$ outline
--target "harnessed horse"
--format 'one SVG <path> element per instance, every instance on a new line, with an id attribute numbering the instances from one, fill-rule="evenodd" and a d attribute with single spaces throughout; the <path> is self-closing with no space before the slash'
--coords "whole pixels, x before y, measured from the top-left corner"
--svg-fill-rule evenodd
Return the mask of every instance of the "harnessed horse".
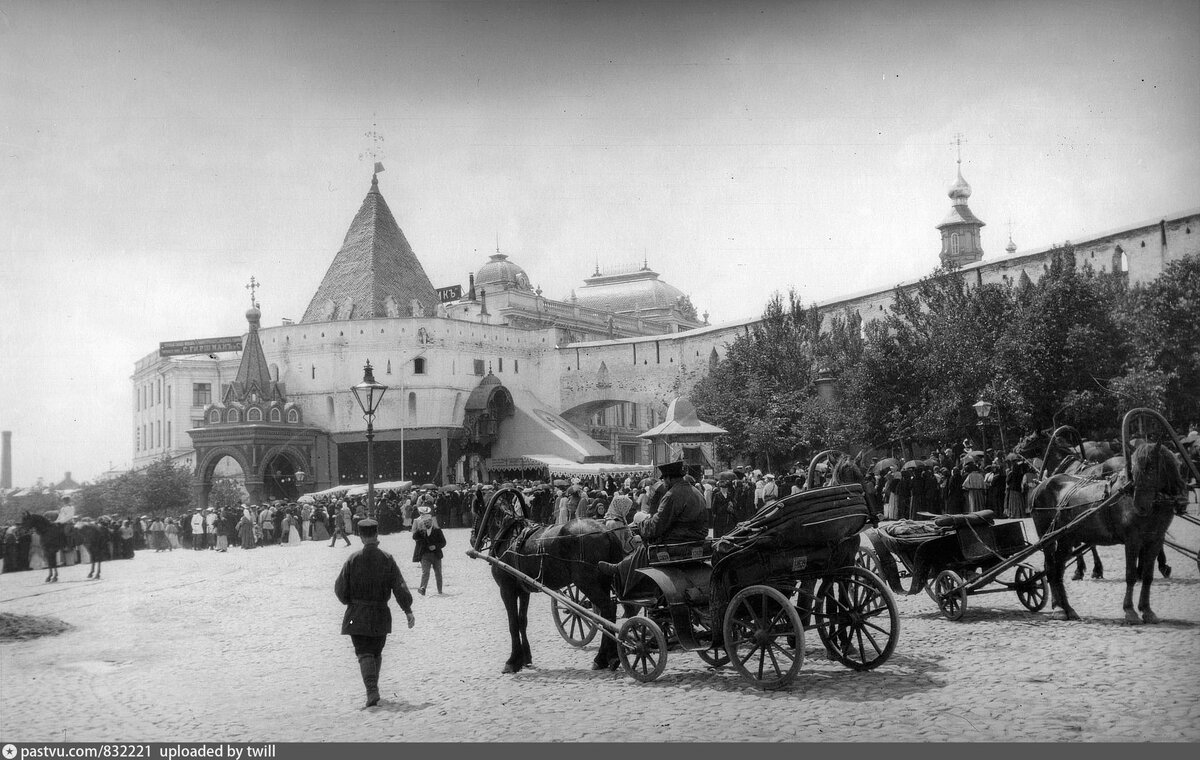
<path id="1" fill-rule="evenodd" d="M 45 582 L 58 582 L 58 551 L 70 551 L 79 545 L 85 546 L 90 556 L 90 569 L 87 577 L 99 580 L 101 575 L 103 545 L 105 541 L 104 528 L 89 522 L 82 522 L 74 527 L 73 536 L 68 536 L 67 531 L 62 524 L 51 522 L 46 516 L 25 511 L 22 517 L 21 525 L 36 532 L 39 537 L 48 572 Z"/>
<path id="2" fill-rule="evenodd" d="M 535 579 L 547 589 L 560 589 L 572 584 L 588 598 L 597 614 L 608 620 L 616 620 L 616 605 L 612 595 L 611 578 L 599 571 L 599 561 L 618 563 L 624 555 L 620 540 L 597 519 L 574 519 L 560 525 L 544 526 L 529 519 L 530 508 L 520 491 L 514 488 L 501 488 L 492 495 L 485 509 L 477 517 L 471 536 L 471 547 L 477 552 L 490 551 L 493 558 Z M 515 673 L 533 663 L 527 632 L 527 616 L 530 593 L 538 590 L 493 564 L 491 571 L 506 609 L 512 650 L 502 672 Z M 605 635 L 591 669 L 616 669 L 620 664 L 615 641 Z"/>

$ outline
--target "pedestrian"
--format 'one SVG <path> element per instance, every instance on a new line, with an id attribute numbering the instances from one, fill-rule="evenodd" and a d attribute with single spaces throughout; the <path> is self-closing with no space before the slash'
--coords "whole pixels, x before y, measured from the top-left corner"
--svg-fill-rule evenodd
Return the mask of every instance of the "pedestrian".
<path id="1" fill-rule="evenodd" d="M 172 551 L 177 548 L 181 548 L 178 534 L 179 529 L 174 518 L 167 518 L 165 522 L 165 530 L 168 547 L 168 551 Z"/>
<path id="2" fill-rule="evenodd" d="M 160 516 L 155 516 L 150 525 L 150 533 L 152 541 L 152 545 L 155 552 L 162 552 L 167 550 L 167 545 L 165 524 Z"/>
<path id="3" fill-rule="evenodd" d="M 287 545 L 294 548 L 300 546 L 301 536 L 300 529 L 301 519 L 293 509 L 288 512 L 287 518 L 289 525 L 287 532 Z"/>
<path id="4" fill-rule="evenodd" d="M 228 528 L 229 530 L 229 523 L 223 511 L 221 514 L 215 516 L 213 524 L 213 528 L 215 540 L 215 550 L 222 553 L 227 552 L 229 543 Z"/>
<path id="5" fill-rule="evenodd" d="M 351 514 L 347 502 L 342 501 L 339 509 L 333 516 L 333 521 L 334 531 L 329 548 L 335 546 L 337 540 L 340 536 L 347 546 L 351 545 L 347 533 L 347 529 L 351 524 Z"/>
<path id="6" fill-rule="evenodd" d="M 779 489 L 775 479 L 775 475 L 769 473 L 764 476 L 764 480 L 762 488 L 762 500 L 764 505 L 769 505 L 778 499 Z"/>
<path id="7" fill-rule="evenodd" d="M 421 579 L 418 592 L 425 596 L 431 569 L 433 570 L 438 594 L 443 594 L 442 559 L 446 540 L 443 532 L 432 513 L 431 506 L 423 505 L 418 508 L 419 515 L 413 524 L 411 535 L 414 541 L 413 562 L 421 565 Z"/>
<path id="8" fill-rule="evenodd" d="M 243 513 L 237 525 L 238 535 L 243 549 L 252 549 L 255 545 L 255 536 L 254 534 L 255 522 L 248 512 Z"/>
<path id="9" fill-rule="evenodd" d="M 413 598 L 393 557 L 379 547 L 376 521 L 368 519 L 358 523 L 363 546 L 347 559 L 335 581 L 335 593 L 339 601 L 346 606 L 341 629 L 342 635 L 350 635 L 367 695 L 365 707 L 378 705 L 380 698 L 378 684 L 382 661 L 382 651 L 392 627 L 388 599 L 393 596 L 406 616 L 408 628 L 414 628 L 415 618 L 411 609 Z"/>
<path id="10" fill-rule="evenodd" d="M 736 497 L 734 491 L 735 474 L 730 471 L 723 471 L 717 475 L 717 487 L 713 495 L 710 513 L 713 538 L 719 538 L 725 535 L 737 522 L 736 507 Z"/>
<path id="11" fill-rule="evenodd" d="M 199 508 L 196 508 L 190 520 L 192 541 L 192 550 L 201 550 L 205 548 L 204 516 Z"/>
<path id="12" fill-rule="evenodd" d="M 1024 518 L 1026 514 L 1025 503 L 1025 497 L 1023 485 L 1028 466 L 1024 460 L 1013 462 L 1005 478 L 1005 506 L 1004 513 L 1006 517 L 1016 519 Z"/>
<path id="13" fill-rule="evenodd" d="M 274 508 L 268 505 L 263 509 L 259 515 L 259 523 L 262 534 L 262 544 L 267 545 L 275 543 L 275 535 Z"/>
<path id="14" fill-rule="evenodd" d="M 218 532 L 217 525 L 217 517 L 214 509 L 210 507 L 206 511 L 204 522 L 207 549 L 217 550 L 217 536 Z"/>
<path id="15" fill-rule="evenodd" d="M 967 505 L 966 512 L 971 513 L 983 511 L 985 502 L 985 479 L 977 464 L 973 461 L 968 461 L 963 468 L 964 475 L 962 485 L 962 489 L 966 496 Z"/>

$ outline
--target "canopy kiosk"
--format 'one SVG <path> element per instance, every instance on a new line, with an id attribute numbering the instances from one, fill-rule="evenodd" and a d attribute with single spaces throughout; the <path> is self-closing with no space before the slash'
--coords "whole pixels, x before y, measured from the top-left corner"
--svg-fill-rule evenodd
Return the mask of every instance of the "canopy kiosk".
<path id="1" fill-rule="evenodd" d="M 652 460 L 655 465 L 660 461 L 683 460 L 692 474 L 697 477 L 706 469 L 715 469 L 715 453 L 713 445 L 716 436 L 727 433 L 724 429 L 700 420 L 692 403 L 684 397 L 678 397 L 669 404 L 664 422 L 638 436 L 652 441 Z"/>

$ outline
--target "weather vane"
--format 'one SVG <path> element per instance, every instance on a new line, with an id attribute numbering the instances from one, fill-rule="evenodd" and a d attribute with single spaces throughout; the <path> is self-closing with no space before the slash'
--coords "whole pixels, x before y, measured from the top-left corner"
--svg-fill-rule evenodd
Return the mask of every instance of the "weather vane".
<path id="1" fill-rule="evenodd" d="M 244 287 L 250 291 L 251 297 L 252 307 L 258 308 L 258 304 L 255 295 L 255 291 L 262 285 L 252 276 L 249 283 Z"/>
<path id="2" fill-rule="evenodd" d="M 364 160 L 370 159 L 374 164 L 374 173 L 382 172 L 384 168 L 380 160 L 383 154 L 383 149 L 382 144 L 385 140 L 384 136 L 378 131 L 376 122 L 373 118 L 372 128 L 363 134 L 371 141 L 371 145 L 369 149 L 360 154 L 359 159 Z"/>

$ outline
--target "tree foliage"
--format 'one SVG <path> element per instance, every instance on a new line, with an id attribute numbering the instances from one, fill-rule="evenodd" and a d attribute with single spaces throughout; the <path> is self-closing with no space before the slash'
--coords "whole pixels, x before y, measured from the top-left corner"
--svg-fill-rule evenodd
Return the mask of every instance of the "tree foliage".
<path id="1" fill-rule="evenodd" d="M 866 445 L 907 453 L 911 444 L 931 444 L 980 435 L 972 405 L 982 397 L 995 408 L 986 433 L 989 445 L 998 448 L 1002 433 L 1009 443 L 1029 429 L 1069 423 L 1090 437 L 1111 438 L 1117 433 L 1121 413 L 1135 406 L 1151 406 L 1183 424 L 1200 417 L 1200 257 L 1191 256 L 1170 264 L 1156 281 L 1128 289 L 1124 273 L 1097 273 L 1086 263 L 1078 267 L 1070 244 L 1054 249 L 1045 272 L 1035 284 L 1025 275 L 1010 283 L 979 284 L 956 268 L 938 268 L 912 288 L 898 290 L 885 316 L 862 326 L 857 314 L 830 315 L 826 325 L 815 309 L 803 307 L 793 291 L 784 299 L 777 292 L 765 306 L 762 321 L 727 345 L 726 354 L 691 393 L 700 416 L 731 431 L 718 442 L 718 455 L 727 460 L 746 459 L 778 465 L 829 446 L 849 450 Z M 813 383 L 822 368 L 836 375 L 839 395 L 834 403 L 824 400 Z"/>

